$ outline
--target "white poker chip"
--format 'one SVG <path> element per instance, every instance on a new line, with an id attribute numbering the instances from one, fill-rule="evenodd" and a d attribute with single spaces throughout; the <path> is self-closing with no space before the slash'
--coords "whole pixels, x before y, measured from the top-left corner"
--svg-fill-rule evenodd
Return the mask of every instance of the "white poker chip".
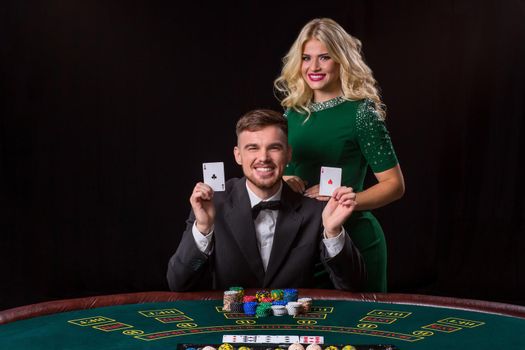
<path id="1" fill-rule="evenodd" d="M 273 312 L 273 315 L 278 316 L 283 316 L 288 314 L 288 311 L 285 306 L 281 305 L 273 305 L 271 308 Z"/>
<path id="2" fill-rule="evenodd" d="M 286 306 L 287 307 L 301 307 L 302 305 L 302 303 L 298 302 L 294 302 L 290 301 L 292 302 L 288 302 Z"/>
<path id="3" fill-rule="evenodd" d="M 295 343 L 291 344 L 288 348 L 288 350 L 305 350 L 302 344 L 298 343 Z"/>
<path id="4" fill-rule="evenodd" d="M 294 316 L 300 314 L 302 311 L 302 304 L 298 302 L 288 302 L 288 305 L 287 303 L 286 308 L 288 312 L 288 314 Z"/>
<path id="5" fill-rule="evenodd" d="M 306 348 L 306 350 L 322 350 L 322 348 L 317 344 L 309 344 Z"/>

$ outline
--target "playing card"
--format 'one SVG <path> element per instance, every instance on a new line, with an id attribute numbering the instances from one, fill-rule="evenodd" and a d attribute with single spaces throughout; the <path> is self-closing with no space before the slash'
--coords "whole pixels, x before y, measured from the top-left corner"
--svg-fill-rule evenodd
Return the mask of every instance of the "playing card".
<path id="1" fill-rule="evenodd" d="M 256 336 L 254 335 L 247 335 L 245 341 L 247 343 L 256 343 Z"/>
<path id="2" fill-rule="evenodd" d="M 203 179 L 204 183 L 208 184 L 215 191 L 225 191 L 225 185 L 224 166 L 223 162 L 212 162 L 210 163 L 203 163 Z"/>
<path id="3" fill-rule="evenodd" d="M 335 189 L 341 186 L 342 168 L 328 167 L 321 167 L 320 180 L 320 184 L 319 195 L 326 196 L 331 196 Z"/>
<path id="4" fill-rule="evenodd" d="M 247 341 L 247 336 L 243 335 L 223 335 L 223 343 L 246 343 Z"/>
<path id="5" fill-rule="evenodd" d="M 264 335 L 259 335 L 258 334 L 256 343 L 265 343 L 280 344 L 278 343 L 287 344 L 297 342 L 299 342 L 299 336 L 286 336 Z"/>
<path id="6" fill-rule="evenodd" d="M 272 339 L 272 343 L 285 344 L 298 343 L 299 341 L 299 336 L 288 336 L 290 335 L 284 336 L 285 335 L 281 336 L 271 336 Z"/>
<path id="7" fill-rule="evenodd" d="M 257 343 L 272 343 L 272 336 L 266 335 L 258 335 L 257 338 Z"/>
<path id="8" fill-rule="evenodd" d="M 324 336 L 301 336 L 300 339 L 301 337 L 300 343 L 305 344 L 324 344 Z"/>
<path id="9" fill-rule="evenodd" d="M 243 343 L 272 344 L 290 344 L 299 342 L 299 336 L 281 335 L 282 336 L 268 335 L 223 335 L 223 343 Z M 315 336 L 310 336 L 308 337 L 303 337 L 304 339 L 309 341 L 309 343 L 314 343 L 323 344 L 323 337 Z M 307 343 L 306 341 L 303 343 Z M 321 340 L 318 339 L 321 338 Z"/>

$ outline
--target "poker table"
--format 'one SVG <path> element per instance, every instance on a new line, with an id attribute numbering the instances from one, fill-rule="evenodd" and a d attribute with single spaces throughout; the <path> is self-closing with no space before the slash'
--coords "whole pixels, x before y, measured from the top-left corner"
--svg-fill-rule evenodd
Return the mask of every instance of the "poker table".
<path id="1" fill-rule="evenodd" d="M 46 302 L 0 311 L 0 349 L 79 349 L 177 349 L 178 344 L 223 344 L 223 335 L 253 336 L 262 335 L 279 336 L 322 337 L 325 346 L 332 344 L 336 345 L 389 344 L 401 349 L 525 349 L 525 307 L 521 306 L 483 301 L 419 295 L 370 293 L 353 293 L 331 290 L 299 289 L 299 297 L 313 297 L 313 304 L 309 312 L 293 316 L 281 316 L 257 317 L 222 310 L 223 291 L 188 293 L 152 292 L 111 295 Z M 256 293 L 247 289 L 246 294 Z"/>

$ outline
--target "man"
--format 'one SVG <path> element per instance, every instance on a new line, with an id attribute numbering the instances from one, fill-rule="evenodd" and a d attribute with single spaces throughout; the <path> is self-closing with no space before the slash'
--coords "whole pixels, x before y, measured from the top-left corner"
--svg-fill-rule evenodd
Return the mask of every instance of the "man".
<path id="1" fill-rule="evenodd" d="M 178 249 L 169 261 L 167 276 L 170 288 L 175 291 L 182 291 L 202 289 L 227 289 L 232 286 L 241 286 L 247 288 L 284 288 L 313 287 L 313 266 L 320 258 L 328 271 L 335 288 L 349 290 L 360 290 L 366 278 L 363 259 L 342 226 L 355 207 L 355 194 L 350 187 L 338 187 L 327 203 L 308 198 L 293 191 L 282 180 L 283 170 L 291 158 L 292 151 L 287 142 L 287 121 L 281 114 L 270 110 L 254 110 L 244 115 L 237 123 L 237 145 L 234 149 L 235 161 L 242 166 L 244 178 L 227 180 L 225 191 L 215 193 L 207 184 L 197 183 L 190 197 L 192 211 Z"/>

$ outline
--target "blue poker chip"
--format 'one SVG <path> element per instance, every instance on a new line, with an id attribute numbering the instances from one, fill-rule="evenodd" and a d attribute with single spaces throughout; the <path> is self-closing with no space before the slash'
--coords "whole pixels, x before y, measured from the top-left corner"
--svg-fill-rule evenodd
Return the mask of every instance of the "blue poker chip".
<path id="1" fill-rule="evenodd" d="M 243 304 L 243 309 L 245 314 L 250 315 L 255 315 L 256 313 L 256 309 L 258 305 L 258 303 L 256 302 L 247 302 Z"/>
<path id="2" fill-rule="evenodd" d="M 288 302 L 291 301 L 297 301 L 298 297 L 298 293 L 297 289 L 285 289 L 284 288 L 283 293 L 284 291 L 283 300 Z"/>

